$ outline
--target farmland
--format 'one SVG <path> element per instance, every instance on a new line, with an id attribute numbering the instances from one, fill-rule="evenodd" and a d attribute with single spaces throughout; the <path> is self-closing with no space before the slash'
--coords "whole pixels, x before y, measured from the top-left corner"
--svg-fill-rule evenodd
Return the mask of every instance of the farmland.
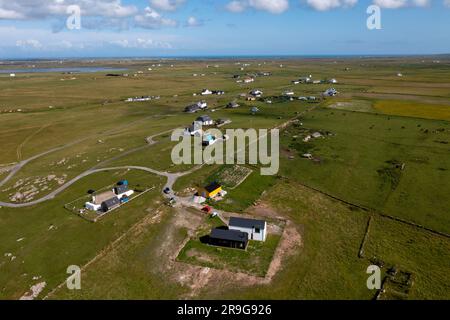
<path id="1" fill-rule="evenodd" d="M 37 299 L 109 299 L 249 298 L 254 299 L 373 299 L 376 293 L 366 288 L 366 267 L 378 261 L 384 262 L 383 274 L 392 266 L 413 276 L 414 281 L 407 294 L 388 296 L 409 299 L 448 299 L 450 295 L 448 268 L 450 247 L 450 60 L 442 59 L 438 65 L 432 57 L 313 59 L 181 60 L 97 60 L 96 64 L 122 70 L 130 76 L 111 77 L 105 72 L 67 74 L 60 73 L 22 73 L 13 78 L 0 74 L 0 206 L 0 299 L 19 299 L 35 284 L 45 282 L 45 287 Z M 276 176 L 260 176 L 260 165 L 173 165 L 170 154 L 175 143 L 169 139 L 173 129 L 186 127 L 200 114 L 208 114 L 214 119 L 231 119 L 223 128 L 268 129 L 288 124 L 280 132 L 280 170 Z M 225 214 L 244 215 L 287 223 L 283 233 L 271 234 L 266 244 L 251 243 L 246 253 L 205 246 L 198 239 L 220 222 L 210 220 L 203 212 L 181 206 L 169 207 L 161 191 L 170 181 L 176 195 L 190 196 L 190 190 L 219 179 L 228 193 L 223 200 L 208 203 Z M 85 220 L 64 208 L 65 204 L 88 197 L 88 191 L 110 187 L 123 178 L 150 191 L 94 222 Z M 311 101 L 280 99 L 267 103 L 264 97 L 277 97 L 287 90 L 293 90 L 296 96 L 318 96 L 332 85 L 340 92 L 337 96 Z M 68 265 L 83 266 L 82 290 L 69 291 L 64 285 Z M 338 78 L 338 84 L 292 84 L 292 80 L 310 74 L 316 79 Z M 232 75 L 263 72 L 270 72 L 271 76 L 258 76 L 252 84 L 236 83 Z M 209 109 L 199 114 L 183 113 L 185 106 L 204 99 Z M 264 92 L 262 100 L 246 101 L 240 95 L 256 88 Z M 161 96 L 157 101 L 125 102 L 126 98 L 145 95 Z M 226 91 L 224 95 L 198 96 L 203 88 Z M 91 62 L 66 60 L 64 66 L 90 66 Z M 234 109 L 224 108 L 230 101 L 237 101 L 241 107 Z M 40 67 L 55 67 L 55 62 L 42 60 Z M 320 137 L 303 140 L 317 131 Z M 243 72 L 238 62 L 249 63 Z M 260 108 L 256 115 L 249 112 L 252 107 Z"/>

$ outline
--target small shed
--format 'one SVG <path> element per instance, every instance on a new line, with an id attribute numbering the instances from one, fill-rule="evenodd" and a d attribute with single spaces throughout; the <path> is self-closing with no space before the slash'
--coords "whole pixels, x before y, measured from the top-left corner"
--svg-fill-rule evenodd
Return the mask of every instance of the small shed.
<path id="1" fill-rule="evenodd" d="M 215 182 L 212 182 L 212 183 L 203 188 L 199 188 L 198 193 L 198 195 L 203 197 L 206 198 L 212 198 L 214 197 L 222 191 L 222 187 L 219 183 Z"/>

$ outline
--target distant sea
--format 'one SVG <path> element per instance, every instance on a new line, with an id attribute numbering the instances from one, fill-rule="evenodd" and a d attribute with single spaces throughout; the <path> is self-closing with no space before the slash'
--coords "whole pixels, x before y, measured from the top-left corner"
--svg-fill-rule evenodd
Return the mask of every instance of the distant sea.
<path id="1" fill-rule="evenodd" d="M 8 69 L 0 69 L 0 74 L 26 73 L 92 73 L 104 71 L 124 71 L 127 69 L 123 69 L 104 67 L 69 67 L 65 68 L 30 68 Z"/>

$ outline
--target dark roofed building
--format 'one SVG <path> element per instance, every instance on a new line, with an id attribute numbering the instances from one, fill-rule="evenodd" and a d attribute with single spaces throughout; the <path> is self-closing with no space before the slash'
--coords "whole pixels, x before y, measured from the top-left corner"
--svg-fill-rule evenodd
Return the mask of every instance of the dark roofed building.
<path id="1" fill-rule="evenodd" d="M 185 112 L 192 113 L 194 113 L 202 109 L 201 108 L 198 104 L 192 104 L 194 105 L 190 105 L 185 108 Z"/>
<path id="2" fill-rule="evenodd" d="M 214 123 L 212 119 L 209 115 L 203 115 L 199 117 L 194 121 L 200 122 L 201 124 L 206 126 L 211 125 Z"/>
<path id="3" fill-rule="evenodd" d="M 248 235 L 247 233 L 235 230 L 231 230 L 219 229 L 217 228 L 212 230 L 209 239 L 209 244 L 219 246 L 242 249 L 245 250 L 247 246 L 248 242 Z"/>
<path id="4" fill-rule="evenodd" d="M 128 185 L 119 185 L 114 188 L 114 192 L 117 196 L 118 195 L 128 192 L 126 191 L 129 191 L 129 189 Z"/>
<path id="5" fill-rule="evenodd" d="M 111 198 L 106 200 L 101 204 L 102 210 L 103 212 L 107 212 L 119 206 L 120 205 L 120 201 L 117 196 L 115 196 Z"/>

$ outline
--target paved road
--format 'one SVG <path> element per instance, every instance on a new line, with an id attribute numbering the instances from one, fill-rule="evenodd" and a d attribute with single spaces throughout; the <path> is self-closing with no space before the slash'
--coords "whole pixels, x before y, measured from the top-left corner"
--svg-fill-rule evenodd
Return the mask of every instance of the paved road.
<path id="1" fill-rule="evenodd" d="M 172 189 L 174 184 L 179 177 L 189 174 L 198 169 L 202 166 L 199 166 L 187 171 L 178 173 L 172 173 L 161 171 L 146 167 L 140 166 L 123 166 L 104 168 L 99 168 L 97 167 L 108 162 L 116 160 L 127 155 L 157 143 L 153 139 L 157 136 L 173 131 L 169 130 L 147 137 L 146 140 L 148 145 L 132 149 L 118 156 L 107 160 L 80 174 L 42 198 L 32 201 L 24 203 L 9 203 L 0 201 L 0 206 L 6 207 L 17 208 L 32 206 L 52 199 L 56 196 L 81 179 L 92 174 L 106 171 L 121 170 L 125 169 L 134 170 L 139 170 L 166 177 L 167 179 L 164 189 L 168 188 L 171 190 L 169 194 L 164 195 L 169 198 L 174 197 Z M 29 162 L 49 153 L 62 149 L 69 145 L 65 145 L 60 147 L 52 149 L 21 162 L 14 166 L 14 167 L 8 176 L 4 180 L 0 182 L 0 186 L 7 182 L 10 179 L 25 165 Z M 76 141 L 71 143 L 72 145 L 80 142 Z"/>
<path id="2" fill-rule="evenodd" d="M 164 176 L 167 178 L 167 182 L 163 189 L 169 188 L 170 192 L 164 195 L 168 198 L 176 197 L 173 192 L 172 188 L 177 179 L 182 176 L 187 175 L 201 168 L 204 165 L 200 165 L 184 172 L 174 173 L 170 173 L 156 170 L 151 168 L 140 166 L 122 166 L 106 168 L 98 168 L 99 166 L 120 158 L 134 152 L 155 144 L 154 137 L 173 131 L 171 130 L 167 130 L 145 138 L 148 145 L 132 149 L 122 154 L 98 164 L 92 168 L 80 174 L 68 182 L 53 191 L 47 195 L 39 199 L 25 203 L 10 203 L 0 201 L 0 206 L 7 207 L 16 208 L 32 206 L 46 201 L 52 199 L 57 195 L 62 192 L 76 182 L 85 177 L 98 172 L 117 170 L 125 169 L 146 171 L 160 176 Z M 7 177 L 0 182 L 0 187 L 8 181 L 25 165 L 31 161 L 50 153 L 54 152 L 88 139 L 86 137 L 68 144 L 54 148 L 25 160 L 15 165 Z M 299 117 L 297 116 L 274 128 L 282 129 Z M 264 136 L 260 136 L 256 140 L 249 143 L 250 144 L 255 143 Z M 314 108 L 304 111 L 302 114 L 313 110 Z M 240 150 L 235 151 L 239 152 Z"/>
<path id="3" fill-rule="evenodd" d="M 107 171 L 121 170 L 126 169 L 135 170 L 139 170 L 147 172 L 166 177 L 167 181 L 164 188 L 169 188 L 172 190 L 173 185 L 179 177 L 186 175 L 199 168 L 197 167 L 189 171 L 178 173 L 171 173 L 155 170 L 151 168 L 139 166 L 120 166 L 116 167 L 93 169 L 89 170 L 82 173 L 58 188 L 53 191 L 47 195 L 39 199 L 25 203 L 14 203 L 0 202 L 0 206 L 6 207 L 17 208 L 32 206 L 52 199 L 59 194 L 75 183 L 83 178 L 96 173 Z"/>

